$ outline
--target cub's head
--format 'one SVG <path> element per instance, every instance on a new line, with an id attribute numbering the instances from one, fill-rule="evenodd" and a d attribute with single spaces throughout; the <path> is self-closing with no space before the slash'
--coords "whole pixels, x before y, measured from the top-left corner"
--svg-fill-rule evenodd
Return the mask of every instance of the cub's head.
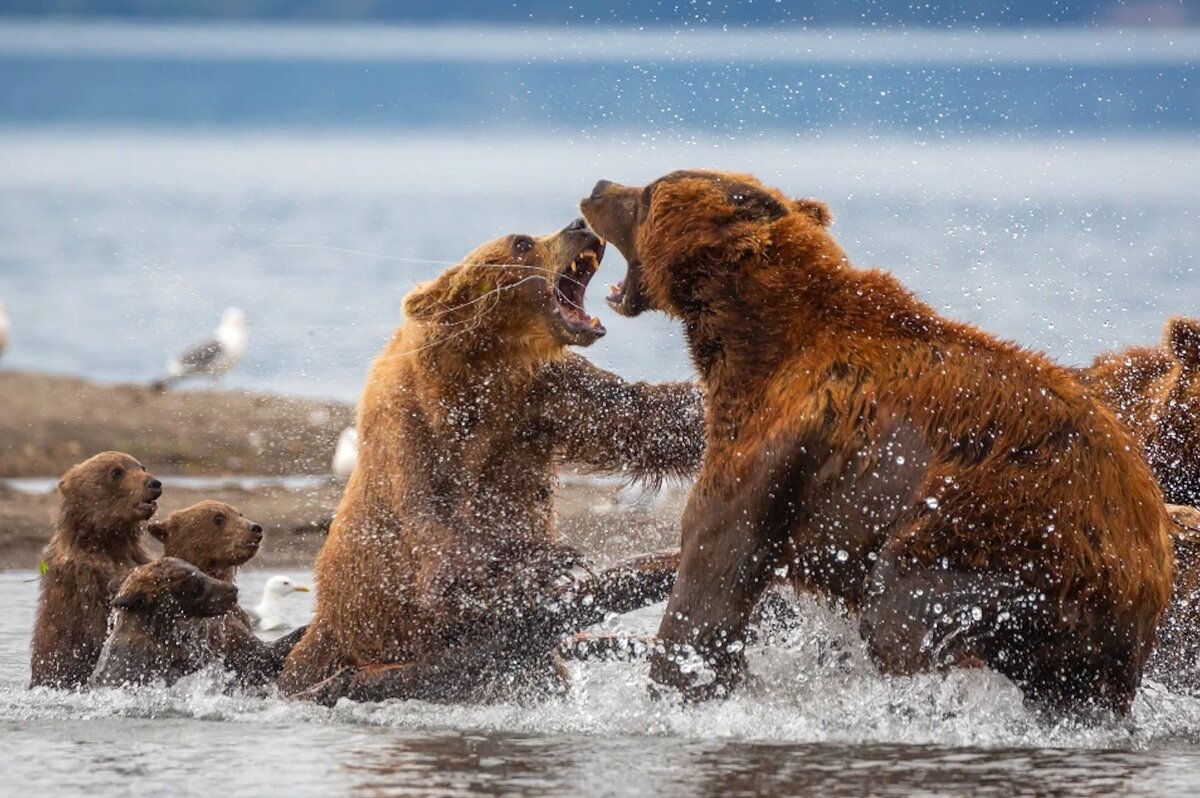
<path id="1" fill-rule="evenodd" d="M 1174 365 L 1166 377 L 1167 383 L 1154 408 L 1156 426 L 1146 444 L 1147 454 L 1168 503 L 1194 506 L 1200 504 L 1200 320 L 1178 317 L 1169 320 L 1164 331 L 1165 347 L 1174 360 Z"/>
<path id="2" fill-rule="evenodd" d="M 155 521 L 147 526 L 149 533 L 163 544 L 165 556 L 178 558 L 194 565 L 205 571 L 213 571 L 242 565 L 257 554 L 263 538 L 262 526 L 244 517 L 236 508 L 219 501 L 206 500 L 173 513 L 164 521 Z"/>
<path id="3" fill-rule="evenodd" d="M 613 243 L 629 263 L 627 274 L 607 299 L 611 306 L 625 316 L 635 316 L 650 308 L 679 316 L 711 277 L 761 253 L 773 240 L 773 228 L 783 220 L 818 228 L 827 227 L 833 219 L 826 205 L 816 200 L 789 198 L 746 174 L 692 170 L 674 172 L 643 186 L 625 186 L 602 179 L 579 205 L 585 219 L 598 234 Z"/>
<path id="4" fill-rule="evenodd" d="M 403 301 L 406 317 L 450 336 L 465 336 L 477 342 L 511 340 L 534 348 L 554 350 L 569 345 L 587 346 L 606 333 L 598 318 L 590 316 L 584 306 L 584 293 L 604 254 L 604 242 L 579 218 L 560 231 L 542 237 L 515 233 L 483 244 L 435 280 L 417 287 Z"/>
<path id="5" fill-rule="evenodd" d="M 140 615 L 156 615 L 176 618 L 183 617 L 220 617 L 236 606 L 238 590 L 233 584 L 212 578 L 193 565 L 176 558 L 164 557 L 153 562 L 140 566 L 129 573 L 122 582 L 111 605 L 116 609 Z"/>
<path id="6" fill-rule="evenodd" d="M 162 483 L 148 472 L 138 460 L 122 452 L 111 451 L 98 454 L 70 468 L 62 477 L 57 487 L 62 499 L 62 510 L 75 527 L 97 530 L 116 530 L 126 528 L 148 519 L 157 511 L 157 499 L 162 495 Z"/>

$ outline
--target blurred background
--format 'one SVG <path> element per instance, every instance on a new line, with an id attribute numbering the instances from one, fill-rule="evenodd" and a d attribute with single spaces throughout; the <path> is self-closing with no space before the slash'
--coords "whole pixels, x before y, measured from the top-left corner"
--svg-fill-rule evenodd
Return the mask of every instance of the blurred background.
<path id="1" fill-rule="evenodd" d="M 1155 341 L 1168 314 L 1195 314 L 1200 226 L 1200 73 L 1200 3 L 1189 0 L 975 0 L 971 2 L 748 1 L 624 2 L 309 0 L 0 0 L 0 295 L 13 327 L 0 367 L 72 373 L 103 381 L 148 381 L 161 375 L 167 356 L 210 334 L 228 305 L 245 309 L 250 332 L 247 359 L 226 378 L 232 386 L 354 400 L 370 360 L 399 320 L 403 293 L 488 238 L 511 232 L 545 233 L 569 222 L 597 178 L 641 182 L 678 167 L 745 169 L 797 196 L 817 196 L 832 205 L 836 233 L 858 265 L 887 267 L 938 308 L 1075 364 L 1118 344 Z M 677 329 L 666 318 L 619 319 L 603 306 L 604 284 L 620 278 L 625 265 L 611 248 L 588 302 L 610 329 L 588 355 L 629 377 L 662 379 L 691 373 Z"/>

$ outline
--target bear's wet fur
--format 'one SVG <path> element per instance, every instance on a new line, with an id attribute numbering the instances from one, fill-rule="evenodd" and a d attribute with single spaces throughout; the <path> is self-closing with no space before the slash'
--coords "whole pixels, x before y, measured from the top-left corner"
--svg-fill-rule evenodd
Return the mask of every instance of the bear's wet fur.
<path id="1" fill-rule="evenodd" d="M 738 679 L 746 617 L 773 575 L 785 571 L 796 587 L 838 597 L 859 615 L 862 633 L 877 664 L 888 673 L 906 673 L 981 660 L 1018 683 L 1031 704 L 1057 714 L 1127 713 L 1172 589 L 1172 553 L 1162 495 L 1128 431 L 1066 370 L 1044 357 L 937 314 L 884 271 L 855 269 L 827 229 L 831 214 L 819 201 L 791 199 L 748 175 L 696 171 L 673 173 L 642 188 L 601 181 L 580 206 L 593 228 L 620 248 L 631 268 L 610 302 L 627 316 L 655 308 L 680 318 L 705 392 L 707 447 L 700 477 L 684 513 L 680 571 L 658 635 L 668 647 L 652 655 L 651 676 L 696 698 L 725 693 Z"/>
<path id="2" fill-rule="evenodd" d="M 1175 317 L 1165 324 L 1162 347 L 1131 347 L 1122 351 L 1098 356 L 1084 374 L 1085 383 L 1112 409 L 1140 443 L 1168 503 L 1184 505 L 1200 505 L 1200 319 Z"/>
<path id="3" fill-rule="evenodd" d="M 583 308 L 583 293 L 602 256 L 604 245 L 580 220 L 550 236 L 509 235 L 481 246 L 435 280 L 416 288 L 404 299 L 405 321 L 371 367 L 358 411 L 359 458 L 316 564 L 316 610 L 306 635 L 288 659 L 279 684 L 289 693 L 305 690 L 345 668 L 355 669 L 320 699 L 410 697 L 449 701 L 482 701 L 560 686 L 560 671 L 551 652 L 565 629 L 579 619 L 560 616 L 565 578 L 582 560 L 556 539 L 552 508 L 556 465 L 563 461 L 651 480 L 694 473 L 704 445 L 699 391 L 693 384 L 628 384 L 567 350 L 569 345 L 588 345 L 605 331 Z M 674 577 L 674 556 L 660 561 L 670 578 L 652 577 L 642 603 L 663 599 Z"/>
<path id="4" fill-rule="evenodd" d="M 194 565 L 213 578 L 228 582 L 235 581 L 238 568 L 257 555 L 263 540 L 263 527 L 247 518 L 236 508 L 221 501 L 205 500 L 171 514 L 166 520 L 149 523 L 147 531 L 163 544 L 164 556 L 175 557 Z M 270 643 L 264 642 L 253 633 L 251 619 L 239 605 L 221 617 L 188 621 L 206 630 L 212 657 L 220 661 L 241 686 L 259 686 L 272 681 L 277 677 L 290 650 L 303 634 L 303 630 L 296 630 Z"/>
<path id="5" fill-rule="evenodd" d="M 213 658 L 207 633 L 197 621 L 222 617 L 236 607 L 237 588 L 228 582 L 212 578 L 193 565 L 174 557 L 165 557 L 132 570 L 123 580 L 113 601 L 114 621 L 89 682 L 91 687 L 113 687 L 161 682 L 168 685 L 208 664 Z"/>
<path id="6" fill-rule="evenodd" d="M 1200 509 L 1185 505 L 1168 505 L 1168 511 L 1173 523 L 1172 540 L 1175 559 L 1175 571 L 1172 598 L 1158 630 L 1158 638 L 1146 668 L 1146 675 L 1163 683 L 1173 690 L 1200 696 Z"/>
<path id="7" fill-rule="evenodd" d="M 155 513 L 162 486 L 132 455 L 111 451 L 96 455 L 66 471 L 58 485 L 61 503 L 55 528 L 45 556 L 38 607 L 31 645 L 31 686 L 78 688 L 90 678 L 106 636 L 112 591 L 132 568 L 151 561 L 144 544 L 144 523 Z"/>

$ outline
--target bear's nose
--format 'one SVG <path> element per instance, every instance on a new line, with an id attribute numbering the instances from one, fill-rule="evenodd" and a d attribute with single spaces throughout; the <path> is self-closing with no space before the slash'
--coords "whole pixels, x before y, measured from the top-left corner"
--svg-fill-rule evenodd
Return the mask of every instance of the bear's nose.
<path id="1" fill-rule="evenodd" d="M 588 225 L 584 219 L 581 217 L 572 221 L 565 229 L 567 232 L 573 232 L 584 231 L 588 229 Z"/>
<path id="2" fill-rule="evenodd" d="M 611 181 L 601 179 L 596 183 L 590 196 L 591 199 L 600 199 L 606 190 L 613 185 Z"/>
<path id="3" fill-rule="evenodd" d="M 263 533 L 263 528 L 260 524 L 256 523 L 252 523 L 249 528 L 252 533 L 261 537 Z"/>
<path id="4" fill-rule="evenodd" d="M 149 489 L 156 490 L 161 490 L 162 486 L 161 481 L 155 478 L 151 478 L 146 484 Z"/>

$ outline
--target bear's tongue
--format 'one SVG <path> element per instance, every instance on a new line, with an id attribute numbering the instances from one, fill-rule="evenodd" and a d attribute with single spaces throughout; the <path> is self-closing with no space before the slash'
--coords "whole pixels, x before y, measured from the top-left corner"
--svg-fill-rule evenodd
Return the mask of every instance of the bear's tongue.
<path id="1" fill-rule="evenodd" d="M 586 288 L 598 267 L 598 258 L 595 252 L 586 249 L 567 267 L 559 275 L 556 282 L 554 293 L 560 315 L 571 326 L 577 328 L 585 328 L 599 331 L 603 329 L 599 317 L 592 317 L 588 314 L 584 305 Z"/>

